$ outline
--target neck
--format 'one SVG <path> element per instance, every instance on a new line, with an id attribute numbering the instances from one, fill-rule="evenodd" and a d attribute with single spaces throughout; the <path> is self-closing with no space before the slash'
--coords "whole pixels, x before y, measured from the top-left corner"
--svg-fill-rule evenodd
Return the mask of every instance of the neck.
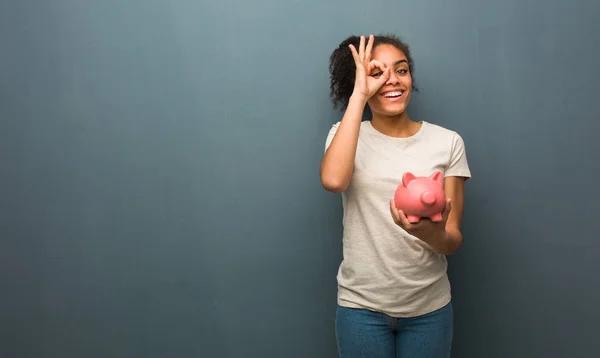
<path id="1" fill-rule="evenodd" d="M 396 116 L 383 116 L 374 114 L 371 123 L 374 128 L 380 132 L 389 136 L 396 137 L 409 137 L 415 134 L 420 128 L 421 124 L 414 121 L 409 118 L 408 113 L 406 111 Z"/>

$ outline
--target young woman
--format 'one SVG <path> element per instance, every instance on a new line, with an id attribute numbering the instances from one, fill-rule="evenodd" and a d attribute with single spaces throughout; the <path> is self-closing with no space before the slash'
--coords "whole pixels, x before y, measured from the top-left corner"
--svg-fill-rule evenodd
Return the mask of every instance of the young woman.
<path id="1" fill-rule="evenodd" d="M 341 105 L 345 110 L 343 118 L 332 127 L 326 140 L 325 152 L 321 165 L 321 181 L 325 189 L 342 195 L 343 211 L 343 259 L 338 272 L 338 304 L 335 325 L 339 354 L 343 358 L 449 358 L 453 334 L 453 314 L 446 256 L 455 253 L 462 246 L 461 224 L 464 182 L 471 176 L 461 136 L 453 131 L 425 121 L 413 121 L 406 110 L 414 89 L 413 76 L 414 65 L 408 46 L 396 37 L 370 35 L 367 44 L 365 37 L 351 37 L 342 42 L 330 57 L 331 93 L 335 105 Z M 425 219 L 415 224 L 409 223 L 405 214 L 394 206 L 393 194 L 405 171 L 409 171 L 418 176 L 428 176 L 438 169 L 444 173 L 444 189 L 447 200 L 441 223 Z M 363 113 L 367 106 L 373 117 L 363 122 Z"/>

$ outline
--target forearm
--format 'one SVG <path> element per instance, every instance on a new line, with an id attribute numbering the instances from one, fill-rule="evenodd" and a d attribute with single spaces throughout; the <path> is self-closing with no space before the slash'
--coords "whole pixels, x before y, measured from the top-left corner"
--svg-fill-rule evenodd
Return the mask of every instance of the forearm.
<path id="1" fill-rule="evenodd" d="M 438 253 L 445 255 L 452 255 L 458 252 L 462 245 L 463 241 L 463 237 L 462 233 L 458 230 L 454 229 L 447 229 L 443 234 L 427 243 L 431 246 L 432 249 Z"/>
<path id="2" fill-rule="evenodd" d="M 322 184 L 327 190 L 335 192 L 343 192 L 347 187 L 350 181 L 353 171 L 359 131 L 363 113 L 367 101 L 363 97 L 357 96 L 352 96 L 335 135 L 324 156 L 321 165 L 321 180 Z"/>

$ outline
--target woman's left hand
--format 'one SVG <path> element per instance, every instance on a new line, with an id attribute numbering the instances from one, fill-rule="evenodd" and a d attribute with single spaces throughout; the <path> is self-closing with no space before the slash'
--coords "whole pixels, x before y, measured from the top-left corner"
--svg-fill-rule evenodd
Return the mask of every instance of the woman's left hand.
<path id="1" fill-rule="evenodd" d="M 434 222 L 427 218 L 423 218 L 417 223 L 412 224 L 408 221 L 407 217 L 403 211 L 396 208 L 396 206 L 393 197 L 390 201 L 390 211 L 394 222 L 405 230 L 410 234 L 416 237 L 435 248 L 442 246 L 448 239 L 448 235 L 446 231 L 446 224 L 451 208 L 451 199 L 447 197 L 445 209 L 442 214 L 442 220 L 438 222 Z"/>

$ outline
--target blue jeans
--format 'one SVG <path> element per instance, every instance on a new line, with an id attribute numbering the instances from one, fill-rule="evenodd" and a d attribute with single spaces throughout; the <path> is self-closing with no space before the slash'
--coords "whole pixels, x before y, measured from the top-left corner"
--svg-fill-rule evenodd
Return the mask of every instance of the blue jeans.
<path id="1" fill-rule="evenodd" d="M 452 302 L 440 309 L 424 315 L 408 318 L 394 318 L 384 314 L 364 309 L 356 309 L 337 306 L 335 326 L 339 358 L 450 358 L 453 333 L 453 313 Z"/>

